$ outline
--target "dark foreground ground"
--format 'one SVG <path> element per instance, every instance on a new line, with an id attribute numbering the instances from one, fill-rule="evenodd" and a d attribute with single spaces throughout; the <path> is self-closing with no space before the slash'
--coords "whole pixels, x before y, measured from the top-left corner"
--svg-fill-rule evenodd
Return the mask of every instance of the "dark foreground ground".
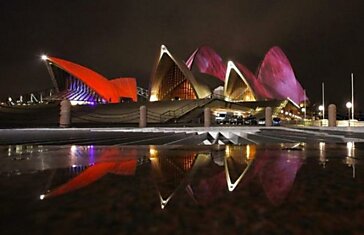
<path id="1" fill-rule="evenodd" d="M 26 147 L 4 146 L 0 148 L 0 173 L 0 220 L 1 234 L 364 234 L 364 169 L 363 164 L 364 144 L 317 144 L 258 145 L 193 147 L 171 146 L 167 147 L 143 146 L 122 147 L 118 146 L 30 146 Z M 236 188 L 227 189 L 236 182 Z"/>

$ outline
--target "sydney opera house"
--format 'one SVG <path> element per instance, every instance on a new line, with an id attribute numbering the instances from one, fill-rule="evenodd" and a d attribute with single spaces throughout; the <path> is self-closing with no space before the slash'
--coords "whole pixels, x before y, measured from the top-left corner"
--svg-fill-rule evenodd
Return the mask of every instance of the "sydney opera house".
<path id="1" fill-rule="evenodd" d="M 209 107 L 216 116 L 222 112 L 234 112 L 234 115 L 245 117 L 252 115 L 257 117 L 264 116 L 264 107 L 273 107 L 273 116 L 291 119 L 299 119 L 303 116 L 301 110 L 302 104 L 308 100 L 301 85 L 297 80 L 289 60 L 279 47 L 273 47 L 266 53 L 255 74 L 242 64 L 236 61 L 224 61 L 211 47 L 203 46 L 197 49 L 184 61 L 180 59 L 163 45 L 162 45 L 152 70 L 149 89 L 140 96 L 140 89 L 137 85 L 137 79 L 132 77 L 123 77 L 110 79 L 84 66 L 59 58 L 47 56 L 42 56 L 53 84 L 54 93 L 45 99 L 51 101 L 70 100 L 74 107 L 73 123 L 77 122 L 76 116 L 82 116 L 78 121 L 89 123 L 97 122 L 118 123 L 134 123 L 138 121 L 139 107 L 144 104 L 148 109 L 148 123 L 187 122 L 193 122 L 201 117 L 204 108 Z M 76 115 L 77 110 L 81 110 L 82 115 Z M 92 105 L 92 109 L 86 107 Z"/>
<path id="2" fill-rule="evenodd" d="M 225 100 L 237 102 L 274 100 L 283 100 L 288 99 L 297 104 L 301 103 L 306 99 L 303 88 L 297 80 L 288 59 L 280 48 L 274 47 L 268 51 L 255 74 L 238 62 L 229 61 L 225 63 L 221 57 L 212 49 L 206 46 L 196 49 L 188 59 L 184 62 L 170 53 L 166 46 L 162 45 L 158 59 L 152 73 L 149 101 L 205 99 L 215 94 L 221 95 Z M 118 103 L 124 100 L 137 101 L 137 86 L 135 78 L 118 78 L 109 80 L 100 74 L 80 65 L 58 58 L 44 56 L 49 73 L 57 92 L 57 96 L 62 96 L 67 99 L 77 101 L 88 101 L 100 103 Z"/>
<path id="3" fill-rule="evenodd" d="M 165 46 L 162 46 L 157 64 L 154 70 L 151 83 L 150 94 L 150 101 L 175 99 L 202 99 L 210 96 L 214 94 L 220 94 L 225 100 L 237 102 L 274 100 L 284 100 L 288 99 L 297 104 L 302 103 L 306 98 L 302 87 L 296 78 L 290 63 L 288 59 L 280 48 L 274 47 L 269 50 L 259 67 L 256 76 L 244 66 L 237 62 L 230 61 L 226 64 L 218 54 L 212 49 L 208 47 L 202 47 L 195 50 L 185 63 L 179 60 L 171 54 Z"/>

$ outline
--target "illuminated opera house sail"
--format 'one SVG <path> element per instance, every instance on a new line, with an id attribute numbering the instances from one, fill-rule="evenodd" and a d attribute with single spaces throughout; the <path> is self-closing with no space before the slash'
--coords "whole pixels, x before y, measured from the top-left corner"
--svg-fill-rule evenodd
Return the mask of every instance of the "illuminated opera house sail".
<path id="1" fill-rule="evenodd" d="M 100 74 L 90 69 L 72 62 L 57 58 L 54 57 L 42 56 L 42 58 L 45 62 L 49 73 L 56 91 L 55 98 L 58 99 L 67 99 L 74 102 L 91 104 L 96 103 L 117 103 L 125 101 L 137 101 L 137 90 L 136 79 L 131 77 L 123 78 L 118 78 L 109 80 Z"/>
<path id="2" fill-rule="evenodd" d="M 152 75 L 150 93 L 150 101 L 172 100 L 197 99 L 210 97 L 221 87 L 223 91 L 221 95 L 228 101 L 244 102 L 249 101 L 286 100 L 299 104 L 308 99 L 304 94 L 304 90 L 296 78 L 290 63 L 288 59 L 280 48 L 274 47 L 269 50 L 262 61 L 256 74 L 254 74 L 241 64 L 237 62 L 229 61 L 226 66 L 220 56 L 212 49 L 206 46 L 201 47 L 195 50 L 185 63 L 178 59 L 168 51 L 168 50 L 163 44 Z"/>
<path id="3" fill-rule="evenodd" d="M 180 99 L 191 99 L 204 98 L 210 95 L 211 93 L 208 87 L 204 84 L 195 79 L 192 73 L 186 65 L 186 64 L 173 56 L 163 44 L 160 51 L 160 52 L 151 80 L 150 97 L 150 101 L 165 100 L 170 100 L 175 98 Z"/>
<path id="4" fill-rule="evenodd" d="M 151 75 L 149 94 L 149 101 L 191 100 L 209 98 L 216 96 L 230 102 L 248 102 L 278 100 L 288 100 L 298 105 L 306 100 L 305 93 L 301 85 L 297 80 L 291 65 L 287 57 L 279 47 L 273 47 L 267 52 L 258 69 L 256 74 L 252 73 L 248 68 L 236 61 L 225 62 L 211 47 L 203 46 L 198 48 L 183 62 L 168 50 L 166 46 L 162 45 Z M 57 97 L 77 102 L 90 103 L 117 103 L 127 101 L 137 101 L 137 86 L 135 78 L 119 78 L 109 80 L 102 75 L 90 69 L 72 62 L 57 58 L 44 56 L 43 58 L 45 62 L 57 93 Z"/>

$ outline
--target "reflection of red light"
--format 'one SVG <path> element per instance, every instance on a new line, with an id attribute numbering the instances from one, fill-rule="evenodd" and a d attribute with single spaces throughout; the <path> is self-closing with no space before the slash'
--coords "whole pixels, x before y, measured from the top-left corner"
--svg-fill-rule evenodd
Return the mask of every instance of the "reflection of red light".
<path id="1" fill-rule="evenodd" d="M 113 148 L 104 148 L 100 154 L 98 156 L 101 161 L 119 161 L 119 160 L 122 155 L 123 160 L 127 160 L 136 159 L 137 157 L 137 149 L 135 148 L 129 148 L 121 149 L 117 147 Z"/>
<path id="2" fill-rule="evenodd" d="M 129 161 L 113 162 L 108 162 L 96 163 L 95 165 L 91 166 L 74 178 L 49 193 L 46 197 L 52 197 L 57 196 L 79 189 L 84 187 L 93 183 L 104 176 L 109 173 L 120 175 L 133 175 L 136 168 L 137 160 L 127 160 Z"/>

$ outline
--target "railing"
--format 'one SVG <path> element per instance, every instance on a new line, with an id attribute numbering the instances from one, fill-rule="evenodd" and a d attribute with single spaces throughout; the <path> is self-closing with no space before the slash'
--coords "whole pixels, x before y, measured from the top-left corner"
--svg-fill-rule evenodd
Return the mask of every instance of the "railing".
<path id="1" fill-rule="evenodd" d="M 31 104 L 35 104 L 52 101 L 59 101 L 64 99 L 64 97 L 58 97 L 55 88 L 49 88 L 47 89 L 41 90 L 28 93 L 20 95 L 15 98 L 10 96 L 6 99 L 8 100 L 4 100 L 0 103 L 3 103 L 9 106 L 15 105 L 26 104 L 30 105 Z M 146 99 L 147 100 L 149 96 L 149 94 L 148 90 L 141 87 L 137 87 L 137 95 Z"/>
<path id="2" fill-rule="evenodd" d="M 161 123 L 165 122 L 169 119 L 167 118 L 162 117 L 160 113 L 155 112 L 148 109 L 147 110 L 147 115 L 148 121 L 160 122 Z"/>
<path id="3" fill-rule="evenodd" d="M 141 87 L 137 87 L 137 95 L 146 99 L 150 98 L 149 97 L 149 92 L 148 90 Z"/>
<path id="4" fill-rule="evenodd" d="M 50 89 L 46 89 L 33 92 L 17 96 L 17 98 L 12 98 L 14 97 L 9 96 L 6 101 L 2 101 L 1 103 L 8 105 L 6 106 L 23 105 L 30 105 L 35 104 L 44 103 L 48 102 L 47 97 L 52 96 L 53 93 L 54 95 L 54 89 L 52 88 L 48 88 Z"/>

